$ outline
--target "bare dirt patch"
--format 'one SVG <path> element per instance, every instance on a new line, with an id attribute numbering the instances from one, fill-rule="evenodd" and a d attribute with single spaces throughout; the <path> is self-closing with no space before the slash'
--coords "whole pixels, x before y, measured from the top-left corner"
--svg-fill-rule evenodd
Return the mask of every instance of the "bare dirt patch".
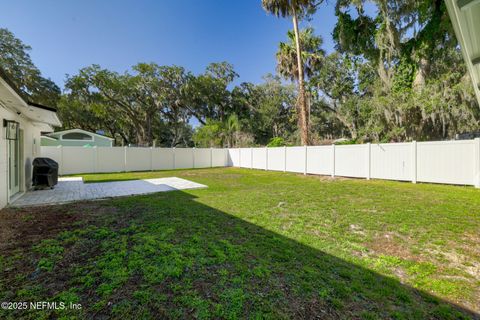
<path id="1" fill-rule="evenodd" d="M 421 261 L 421 257 L 417 255 L 413 254 L 409 248 L 410 246 L 408 241 L 405 237 L 401 236 L 394 232 L 388 232 L 378 235 L 370 242 L 366 244 L 366 247 L 373 251 L 376 254 L 380 254 L 399 257 L 403 259 L 406 259 L 414 261 Z"/>
<path id="2" fill-rule="evenodd" d="M 329 175 L 321 175 L 311 174 L 307 174 L 306 176 L 317 179 L 318 180 L 330 182 L 341 181 L 351 180 L 355 180 L 355 178 L 350 178 L 337 176 L 333 177 Z M 300 174 L 297 175 L 303 177 L 306 175 Z"/>
<path id="3" fill-rule="evenodd" d="M 83 222 L 87 223 L 95 217 L 112 209 L 98 202 L 80 202 L 66 205 L 17 208 L 8 208 L 0 211 L 0 255 L 8 255 L 12 249 L 27 249 L 40 242 L 41 240 L 54 237 L 61 232 L 69 230 L 78 227 L 78 223 Z"/>

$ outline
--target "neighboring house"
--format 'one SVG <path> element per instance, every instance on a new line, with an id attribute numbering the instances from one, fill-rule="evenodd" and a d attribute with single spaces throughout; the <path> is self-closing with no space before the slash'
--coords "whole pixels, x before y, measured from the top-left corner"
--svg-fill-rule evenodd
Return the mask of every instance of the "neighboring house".
<path id="1" fill-rule="evenodd" d="M 32 163 L 34 158 L 40 156 L 40 138 L 42 132 L 53 132 L 53 126 L 61 126 L 61 123 L 57 116 L 55 109 L 30 102 L 28 102 L 22 98 L 22 94 L 14 85 L 2 69 L 0 69 L 0 123 L 1 127 L 0 140 L 0 210 L 27 190 L 31 188 L 32 174 Z"/>
<path id="2" fill-rule="evenodd" d="M 102 147 L 112 147 L 114 139 L 106 136 L 80 129 L 69 129 L 71 130 L 60 131 L 47 134 L 41 137 L 41 146 L 72 146 L 91 147 L 95 146 Z"/>
<path id="3" fill-rule="evenodd" d="M 458 41 L 460 45 L 467 69 L 473 82 L 474 88 L 479 103 L 480 105 L 480 0 L 445 0 L 450 18 Z"/>

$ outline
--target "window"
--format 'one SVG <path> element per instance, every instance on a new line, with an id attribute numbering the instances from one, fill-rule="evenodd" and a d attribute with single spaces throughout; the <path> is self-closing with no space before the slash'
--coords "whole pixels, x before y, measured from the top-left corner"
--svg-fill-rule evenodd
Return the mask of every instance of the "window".
<path id="1" fill-rule="evenodd" d="M 91 141 L 93 140 L 92 136 L 89 135 L 84 133 L 78 132 L 70 132 L 72 133 L 67 133 L 63 135 L 62 136 L 62 140 L 82 140 Z"/>

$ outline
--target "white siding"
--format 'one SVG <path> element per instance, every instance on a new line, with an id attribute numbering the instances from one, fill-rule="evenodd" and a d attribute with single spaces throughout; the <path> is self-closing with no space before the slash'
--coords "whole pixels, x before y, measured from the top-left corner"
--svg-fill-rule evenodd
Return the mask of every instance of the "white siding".
<path id="1" fill-rule="evenodd" d="M 3 119 L 11 120 L 19 122 L 20 128 L 23 132 L 23 165 L 21 169 L 20 184 L 20 193 L 31 188 L 33 166 L 32 168 L 32 163 L 35 158 L 40 156 L 40 138 L 42 128 L 35 125 L 23 117 L 0 106 L 0 122 Z M 1 132 L 0 133 L 0 209 L 7 205 L 9 196 L 8 191 L 8 146 L 5 134 L 5 128 L 3 127 L 3 123 L 0 123 Z"/>

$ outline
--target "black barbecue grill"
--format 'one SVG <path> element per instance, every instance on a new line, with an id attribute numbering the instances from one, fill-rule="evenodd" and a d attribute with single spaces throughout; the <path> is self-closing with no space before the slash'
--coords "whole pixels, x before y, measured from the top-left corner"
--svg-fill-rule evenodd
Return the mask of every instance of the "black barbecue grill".
<path id="1" fill-rule="evenodd" d="M 32 182 L 33 186 L 37 189 L 42 187 L 46 187 L 53 188 L 57 184 L 58 180 L 58 163 L 50 158 L 35 158 L 33 162 L 33 177 Z"/>

